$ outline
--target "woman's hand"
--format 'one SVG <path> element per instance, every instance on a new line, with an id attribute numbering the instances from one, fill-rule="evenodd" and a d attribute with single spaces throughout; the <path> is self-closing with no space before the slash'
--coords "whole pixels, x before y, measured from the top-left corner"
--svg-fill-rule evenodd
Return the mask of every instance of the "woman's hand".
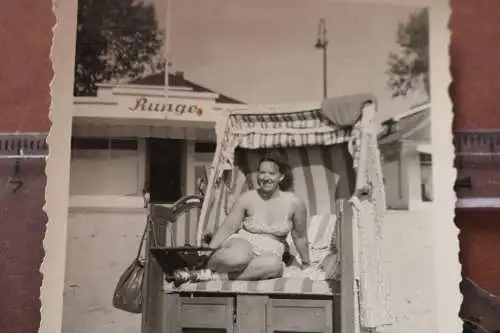
<path id="1" fill-rule="evenodd" d="M 306 260 L 302 260 L 301 263 L 300 268 L 303 270 L 305 270 L 311 267 L 311 263 L 310 262 Z"/>
<path id="2" fill-rule="evenodd" d="M 310 266 L 309 250 L 309 246 L 307 224 L 307 209 L 304 202 L 297 198 L 294 204 L 293 227 L 291 231 L 291 235 L 296 248 L 300 255 L 301 259 L 301 266 L 308 267 Z"/>
<path id="3" fill-rule="evenodd" d="M 206 247 L 210 247 L 209 246 L 213 237 L 213 234 L 209 233 L 205 234 L 202 238 L 202 245 Z"/>

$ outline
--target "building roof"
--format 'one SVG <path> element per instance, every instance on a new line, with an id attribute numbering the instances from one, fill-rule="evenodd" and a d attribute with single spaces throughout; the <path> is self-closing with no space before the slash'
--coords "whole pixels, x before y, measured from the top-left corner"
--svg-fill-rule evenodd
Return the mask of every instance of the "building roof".
<path id="1" fill-rule="evenodd" d="M 168 84 L 172 87 L 184 88 L 188 88 L 195 92 L 218 93 L 205 87 L 188 80 L 184 78 L 183 72 L 176 72 L 174 73 L 169 73 Z M 165 84 L 165 72 L 160 72 L 160 73 L 147 76 L 143 78 L 133 80 L 129 82 L 129 84 L 140 85 L 161 86 Z M 228 96 L 219 93 L 218 92 L 219 96 L 216 100 L 217 103 L 232 104 L 245 104 L 244 102 L 240 101 Z"/>
<path id="2" fill-rule="evenodd" d="M 387 120 L 382 123 L 382 132 L 379 136 L 379 144 L 383 145 L 399 141 L 411 141 L 425 143 L 429 143 L 431 139 L 430 107 L 426 105 L 415 108 L 411 111 L 398 117 L 394 117 Z"/>

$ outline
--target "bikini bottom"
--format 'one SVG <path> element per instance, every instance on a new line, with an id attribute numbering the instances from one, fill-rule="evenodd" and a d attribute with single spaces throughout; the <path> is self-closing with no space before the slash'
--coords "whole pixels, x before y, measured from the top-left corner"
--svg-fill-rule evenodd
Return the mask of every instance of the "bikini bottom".
<path id="1" fill-rule="evenodd" d="M 263 234 L 251 233 L 241 228 L 238 232 L 230 236 L 226 241 L 233 239 L 243 239 L 247 241 L 251 244 L 252 252 L 255 257 L 260 256 L 263 254 L 273 254 L 282 259 L 286 249 L 286 245 L 281 241 L 277 239 L 270 235 Z"/>

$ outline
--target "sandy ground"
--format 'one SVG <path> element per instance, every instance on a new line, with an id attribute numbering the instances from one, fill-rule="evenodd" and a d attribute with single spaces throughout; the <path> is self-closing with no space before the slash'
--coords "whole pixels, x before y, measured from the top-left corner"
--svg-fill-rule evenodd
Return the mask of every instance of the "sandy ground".
<path id="1" fill-rule="evenodd" d="M 136 333 L 140 331 L 140 316 L 126 313 L 112 308 L 111 297 L 117 279 L 135 254 L 143 226 L 144 217 L 140 214 L 122 214 L 88 213 L 86 214 L 70 214 L 68 249 L 68 260 L 66 270 L 66 286 L 64 296 L 63 333 Z M 384 235 L 383 253 L 388 274 L 391 299 L 396 322 L 392 326 L 385 329 L 383 333 L 436 333 L 433 311 L 434 297 L 432 282 L 432 217 L 429 212 L 421 211 L 404 212 L 388 211 Z"/>
<path id="2" fill-rule="evenodd" d="M 419 210 L 410 212 L 406 211 L 388 211 L 384 233 L 384 239 L 383 254 L 387 268 L 390 290 L 391 302 L 396 321 L 393 326 L 383 331 L 389 333 L 403 332 L 408 333 L 431 333 L 437 331 L 433 308 L 435 295 L 433 287 L 432 228 L 433 219 L 430 211 Z"/>

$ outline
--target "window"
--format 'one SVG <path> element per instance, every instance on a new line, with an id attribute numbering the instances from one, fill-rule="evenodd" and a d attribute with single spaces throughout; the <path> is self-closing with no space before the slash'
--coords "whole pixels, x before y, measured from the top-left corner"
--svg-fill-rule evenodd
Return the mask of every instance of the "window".
<path id="1" fill-rule="evenodd" d="M 421 184 L 421 189 L 422 201 L 427 202 L 433 201 L 433 195 L 432 172 L 432 154 L 419 153 L 420 164 Z"/>
<path id="2" fill-rule="evenodd" d="M 142 189 L 142 185 L 139 180 L 139 169 L 140 159 L 138 139 L 134 138 L 87 138 L 78 137 L 72 138 L 71 145 L 71 149 L 70 194 L 77 195 L 108 195 L 131 196 L 140 195 Z"/>
<path id="3" fill-rule="evenodd" d="M 134 138 L 130 139 L 96 138 L 72 138 L 71 143 L 71 151 L 96 150 L 104 150 L 109 151 L 115 150 L 138 151 L 138 140 Z"/>
<path id="4" fill-rule="evenodd" d="M 421 153 L 419 154 L 420 164 L 423 165 L 431 165 L 432 163 L 432 156 L 431 154 Z"/>
<path id="5" fill-rule="evenodd" d="M 214 153 L 216 150 L 216 143 L 212 142 L 196 142 L 195 145 L 195 153 Z"/>

